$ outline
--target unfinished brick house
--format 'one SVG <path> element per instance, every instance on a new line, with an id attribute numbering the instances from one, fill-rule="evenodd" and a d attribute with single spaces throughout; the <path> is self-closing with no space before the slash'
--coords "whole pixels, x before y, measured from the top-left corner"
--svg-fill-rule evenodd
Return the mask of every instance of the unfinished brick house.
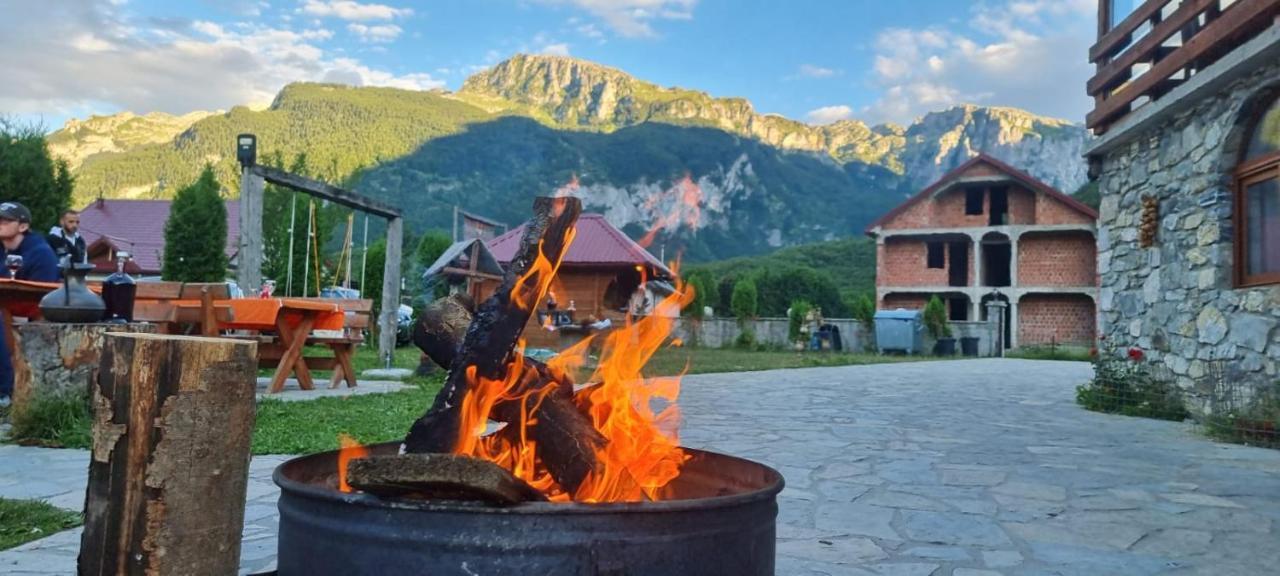
<path id="1" fill-rule="evenodd" d="M 1006 347 L 1058 343 L 1091 344 L 1095 338 L 1097 285 L 1095 225 L 1098 214 L 1091 208 L 995 158 L 979 154 L 872 223 L 865 232 L 877 242 L 877 305 L 878 309 L 921 308 L 933 294 L 945 300 L 951 321 L 986 321 L 986 303 L 995 299 L 1009 304 L 1003 339 Z"/>

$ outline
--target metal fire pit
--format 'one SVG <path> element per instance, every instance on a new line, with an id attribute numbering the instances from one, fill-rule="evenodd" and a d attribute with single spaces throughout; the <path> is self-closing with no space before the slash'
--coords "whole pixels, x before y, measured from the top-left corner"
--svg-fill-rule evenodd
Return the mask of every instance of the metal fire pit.
<path id="1" fill-rule="evenodd" d="M 528 503 L 502 509 L 466 503 L 382 499 L 364 494 L 339 492 L 336 487 L 337 451 L 291 459 L 275 469 L 274 482 L 281 487 L 278 568 L 279 576 L 368 575 L 494 576 L 507 574 L 525 576 L 774 575 L 776 500 L 784 479 L 772 468 L 740 458 L 686 448 L 692 458 L 667 488 L 672 498 L 656 502 L 605 504 Z M 371 446 L 372 454 L 395 454 L 398 443 Z"/>

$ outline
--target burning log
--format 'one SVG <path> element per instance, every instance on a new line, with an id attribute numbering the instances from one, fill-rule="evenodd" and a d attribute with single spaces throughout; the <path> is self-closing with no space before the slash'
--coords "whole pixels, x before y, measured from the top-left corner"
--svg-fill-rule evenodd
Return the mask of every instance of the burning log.
<path id="1" fill-rule="evenodd" d="M 573 399 L 573 382 L 567 375 L 558 373 L 543 363 L 527 357 L 523 359 L 522 385 L 513 395 L 522 396 L 527 393 L 548 392 L 531 413 L 536 422 L 527 432 L 540 448 L 544 465 L 560 487 L 572 494 L 597 466 L 596 452 L 607 442 L 587 416 L 578 409 Z M 459 344 L 472 320 L 469 298 L 462 295 L 435 301 L 424 312 L 414 335 L 414 342 L 441 366 L 451 366 L 456 359 Z M 520 424 L 522 409 L 518 402 L 505 402 L 496 405 L 491 415 L 497 420 L 511 424 Z"/>
<path id="2" fill-rule="evenodd" d="M 495 463 L 470 457 L 450 454 L 409 454 L 398 456 L 376 456 L 352 460 L 347 471 L 347 484 L 364 492 L 384 497 L 478 501 L 490 502 L 496 504 L 512 504 L 547 500 L 546 496 Z"/>
<path id="3" fill-rule="evenodd" d="M 541 295 L 536 293 L 541 275 L 553 273 L 551 267 L 560 261 L 571 240 L 571 231 L 581 211 L 580 201 L 574 198 L 535 198 L 534 213 L 502 283 L 491 298 L 482 304 L 467 329 L 463 343 L 450 364 L 450 371 L 442 391 L 437 395 L 431 408 L 412 425 L 405 441 L 405 451 L 409 453 L 449 453 L 458 445 L 462 406 L 471 377 L 499 380 L 505 377 L 515 346 Z M 448 344 L 442 344 L 435 350 L 442 355 Z M 452 334 L 452 328 L 441 330 Z"/>

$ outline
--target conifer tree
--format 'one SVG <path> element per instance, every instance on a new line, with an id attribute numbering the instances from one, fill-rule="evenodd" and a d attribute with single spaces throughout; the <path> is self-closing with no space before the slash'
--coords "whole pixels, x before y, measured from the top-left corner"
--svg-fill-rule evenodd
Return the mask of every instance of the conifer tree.
<path id="1" fill-rule="evenodd" d="M 54 160 L 49 154 L 45 138 L 40 128 L 32 126 L 22 127 L 0 117 L 0 201 L 16 201 L 27 207 L 32 213 L 32 229 L 43 233 L 56 223 L 62 211 L 69 207 L 74 181 L 64 160 Z"/>
<path id="2" fill-rule="evenodd" d="M 212 166 L 206 165 L 205 169 L 195 182 L 179 190 L 172 203 L 169 217 L 165 225 L 165 246 L 162 267 L 162 279 L 170 281 L 193 282 L 220 282 L 226 279 L 228 263 L 224 249 L 227 237 L 227 212 Z"/>

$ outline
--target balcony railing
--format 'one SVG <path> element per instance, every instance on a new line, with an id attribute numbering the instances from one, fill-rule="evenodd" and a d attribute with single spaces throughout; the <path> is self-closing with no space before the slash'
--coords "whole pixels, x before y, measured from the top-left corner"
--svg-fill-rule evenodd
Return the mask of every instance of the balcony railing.
<path id="1" fill-rule="evenodd" d="M 1099 134 L 1137 108 L 1154 101 L 1271 25 L 1280 13 L 1280 0 L 1147 0 L 1110 29 L 1112 0 L 1099 0 L 1099 39 L 1089 52 L 1090 61 L 1096 64 L 1097 71 L 1087 84 L 1087 93 L 1095 99 L 1094 109 L 1086 116 L 1086 125 Z"/>

